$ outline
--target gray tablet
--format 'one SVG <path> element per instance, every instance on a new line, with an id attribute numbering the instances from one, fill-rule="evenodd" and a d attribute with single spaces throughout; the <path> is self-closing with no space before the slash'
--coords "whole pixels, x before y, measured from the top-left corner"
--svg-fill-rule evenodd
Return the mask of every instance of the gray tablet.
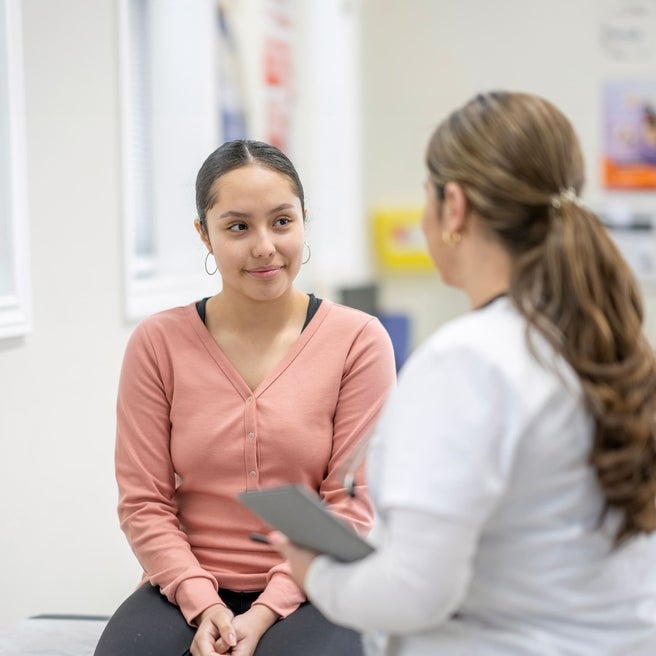
<path id="1" fill-rule="evenodd" d="M 285 534 L 294 543 L 345 562 L 349 562 L 360 559 L 374 551 L 373 547 L 357 535 L 353 529 L 327 509 L 317 494 L 300 485 L 287 485 L 278 487 L 240 493 L 237 498 L 246 506 L 271 526 Z"/>

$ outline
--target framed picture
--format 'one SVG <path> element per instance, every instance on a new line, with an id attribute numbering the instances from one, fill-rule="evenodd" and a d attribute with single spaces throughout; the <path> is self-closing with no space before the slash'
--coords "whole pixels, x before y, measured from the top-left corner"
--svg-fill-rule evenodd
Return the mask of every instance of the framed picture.
<path id="1" fill-rule="evenodd" d="M 608 189 L 656 189 L 656 80 L 621 80 L 606 82 L 603 91 L 603 125 L 604 133 L 603 156 L 603 184 Z"/>

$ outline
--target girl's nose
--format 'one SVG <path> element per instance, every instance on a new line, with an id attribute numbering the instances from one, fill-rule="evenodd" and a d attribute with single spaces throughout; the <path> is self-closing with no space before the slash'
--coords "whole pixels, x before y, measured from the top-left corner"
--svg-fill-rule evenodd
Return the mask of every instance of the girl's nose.
<path id="1" fill-rule="evenodd" d="M 258 232 L 252 251 L 254 256 L 259 258 L 271 256 L 276 250 L 270 235 L 266 231 Z"/>

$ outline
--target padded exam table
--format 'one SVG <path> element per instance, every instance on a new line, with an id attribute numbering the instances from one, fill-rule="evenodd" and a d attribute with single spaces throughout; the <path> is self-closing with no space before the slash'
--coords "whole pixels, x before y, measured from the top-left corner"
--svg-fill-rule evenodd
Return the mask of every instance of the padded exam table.
<path id="1" fill-rule="evenodd" d="M 108 620 L 106 616 L 68 615 L 39 615 L 25 619 L 14 625 L 6 628 L 0 628 L 0 656 L 92 656 L 98 640 Z"/>

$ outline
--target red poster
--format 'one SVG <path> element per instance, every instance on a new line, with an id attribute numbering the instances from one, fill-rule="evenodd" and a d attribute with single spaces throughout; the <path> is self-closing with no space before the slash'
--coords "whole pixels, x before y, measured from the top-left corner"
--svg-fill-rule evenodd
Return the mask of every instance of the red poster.
<path id="1" fill-rule="evenodd" d="M 266 4 L 266 23 L 264 41 L 264 84 L 265 120 L 266 140 L 289 155 L 292 146 L 291 139 L 293 125 L 294 81 L 292 32 L 293 25 L 291 8 L 289 0 L 269 0 Z"/>

